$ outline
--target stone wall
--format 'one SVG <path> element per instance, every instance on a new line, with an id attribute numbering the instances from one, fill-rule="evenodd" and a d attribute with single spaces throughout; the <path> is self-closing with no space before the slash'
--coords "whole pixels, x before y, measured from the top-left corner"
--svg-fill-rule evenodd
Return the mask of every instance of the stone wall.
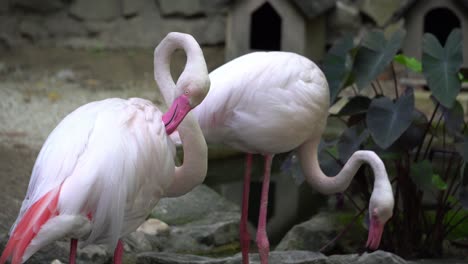
<path id="1" fill-rule="evenodd" d="M 202 45 L 216 45 L 223 44 L 225 40 L 225 27 L 227 11 L 231 0 L 97 0 L 0 0 L 0 45 L 4 47 L 10 47 L 28 43 L 75 47 L 94 47 L 118 48 L 141 47 L 154 47 L 169 31 L 180 31 L 192 34 Z"/>

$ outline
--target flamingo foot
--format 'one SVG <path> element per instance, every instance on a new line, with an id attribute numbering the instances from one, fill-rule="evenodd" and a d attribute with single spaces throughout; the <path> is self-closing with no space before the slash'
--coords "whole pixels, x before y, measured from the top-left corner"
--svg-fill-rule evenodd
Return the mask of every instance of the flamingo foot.
<path id="1" fill-rule="evenodd" d="M 249 264 L 249 257 L 250 237 L 247 226 L 248 222 L 248 207 L 249 201 L 250 183 L 250 179 L 252 163 L 253 154 L 248 153 L 246 156 L 246 165 L 244 177 L 243 189 L 242 206 L 242 210 L 240 226 L 240 242 L 242 254 L 242 264 Z"/>
<path id="2" fill-rule="evenodd" d="M 123 250 L 123 244 L 122 240 L 119 240 L 115 249 L 114 254 L 113 263 L 116 264 L 122 264 Z"/>

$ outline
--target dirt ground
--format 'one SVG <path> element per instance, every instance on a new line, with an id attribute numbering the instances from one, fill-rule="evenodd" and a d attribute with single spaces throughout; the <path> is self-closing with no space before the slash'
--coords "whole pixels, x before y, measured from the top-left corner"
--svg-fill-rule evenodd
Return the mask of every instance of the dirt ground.
<path id="1" fill-rule="evenodd" d="M 79 106 L 92 101 L 113 97 L 127 98 L 132 97 L 140 97 L 148 99 L 165 108 L 153 78 L 153 49 L 123 50 L 108 51 L 95 49 L 91 50 L 76 50 L 60 48 L 30 46 L 0 51 L 0 202 L 2 206 L 0 212 L 0 235 L 5 234 L 15 219 L 26 191 L 34 161 L 46 137 L 64 116 Z M 224 50 L 220 47 L 210 47 L 203 50 L 210 71 L 224 62 Z M 172 67 L 175 76 L 182 71 L 186 59 L 182 52 L 177 52 L 174 57 Z"/>

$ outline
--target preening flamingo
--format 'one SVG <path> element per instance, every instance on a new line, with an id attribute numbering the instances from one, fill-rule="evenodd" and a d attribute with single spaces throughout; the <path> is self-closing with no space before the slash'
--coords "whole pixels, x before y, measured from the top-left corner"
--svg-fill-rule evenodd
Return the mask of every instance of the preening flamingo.
<path id="1" fill-rule="evenodd" d="M 207 147 L 199 126 L 191 114 L 185 115 L 202 101 L 209 89 L 208 72 L 201 48 L 192 36 L 180 33 L 170 33 L 158 44 L 154 54 L 155 78 L 167 103 L 173 103 L 168 112 L 163 115 L 159 109 L 149 101 L 140 98 L 122 99 L 114 98 L 83 105 L 64 118 L 49 136 L 42 148 L 34 166 L 27 193 L 18 217 L 10 232 L 10 238 L 0 259 L 0 263 L 5 263 L 10 257 L 13 264 L 22 263 L 43 246 L 63 237 L 72 237 L 70 263 L 74 263 L 78 239 L 84 239 L 82 246 L 93 243 L 106 244 L 111 248 L 115 248 L 114 263 L 121 263 L 123 248 L 120 238 L 135 230 L 145 219 L 161 197 L 182 195 L 203 181 L 207 171 Z M 172 79 L 169 69 L 171 55 L 176 49 L 183 49 L 187 56 L 186 66 L 176 85 Z M 184 161 L 182 167 L 174 167 L 174 147 L 168 136 L 178 127 L 184 148 Z"/>
<path id="2" fill-rule="evenodd" d="M 318 162 L 317 149 L 326 124 L 329 107 L 329 90 L 327 81 L 321 70 L 310 60 L 297 54 L 285 52 L 257 52 L 245 55 L 227 63 L 210 73 L 211 89 L 204 101 L 193 111 L 208 143 L 224 144 L 247 153 L 240 233 L 240 240 L 244 264 L 248 264 L 249 235 L 247 229 L 247 217 L 252 154 L 263 154 L 265 158 L 265 165 L 258 226 L 256 238 L 262 264 L 267 264 L 269 244 L 266 232 L 266 219 L 271 162 L 274 154 L 298 149 L 298 155 L 303 173 L 307 182 L 315 189 L 325 194 L 331 194 L 343 191 L 347 188 L 359 167 L 364 163 L 368 163 L 374 172 L 375 178 L 374 187 L 370 201 L 369 212 L 371 217 L 367 246 L 373 250 L 379 246 L 384 224 L 391 217 L 394 203 L 392 189 L 383 162 L 373 151 L 357 151 L 348 161 L 339 174 L 334 177 L 327 177 L 321 170 Z"/>

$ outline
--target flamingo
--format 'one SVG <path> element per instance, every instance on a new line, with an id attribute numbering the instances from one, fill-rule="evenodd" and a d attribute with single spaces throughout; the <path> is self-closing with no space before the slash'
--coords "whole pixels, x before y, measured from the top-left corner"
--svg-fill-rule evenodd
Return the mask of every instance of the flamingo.
<path id="1" fill-rule="evenodd" d="M 392 215 L 394 202 L 392 190 L 384 165 L 380 158 L 372 151 L 357 151 L 349 159 L 339 174 L 334 177 L 327 177 L 321 170 L 318 162 L 317 149 L 326 124 L 329 106 L 329 88 L 323 72 L 310 60 L 297 54 L 286 52 L 254 52 L 235 59 L 223 65 L 210 73 L 211 87 L 207 96 L 201 104 L 193 110 L 208 144 L 223 144 L 246 153 L 246 164 L 244 177 L 240 235 L 243 263 L 247 264 L 250 239 L 247 229 L 247 219 L 252 154 L 264 154 L 264 170 L 260 208 L 256 240 L 262 264 L 268 263 L 269 243 L 266 231 L 266 221 L 270 172 L 273 155 L 297 149 L 302 171 L 306 180 L 314 189 L 325 194 L 331 194 L 344 191 L 349 185 L 359 167 L 364 163 L 369 164 L 373 171 L 375 179 L 369 207 L 370 224 L 367 247 L 375 250 L 379 245 L 384 225 Z M 173 137 L 177 142 L 177 133 Z"/>
<path id="2" fill-rule="evenodd" d="M 33 169 L 27 193 L 18 217 L 10 232 L 10 238 L 0 258 L 2 264 L 11 258 L 11 264 L 22 263 L 43 246 L 63 237 L 71 237 L 70 263 L 75 263 L 78 238 L 84 240 L 83 246 L 90 244 L 105 244 L 114 249 L 114 263 L 121 263 L 123 245 L 120 238 L 135 230 L 145 219 L 161 197 L 176 196 L 186 193 L 204 180 L 207 168 L 207 146 L 196 120 L 191 114 L 185 115 L 203 100 L 209 89 L 208 72 L 201 48 L 192 36 L 175 32 L 167 34 L 154 51 L 155 78 L 167 103 L 173 106 L 164 114 L 148 100 L 138 98 L 124 99 L 114 98 L 89 103 L 78 108 L 63 119 L 48 137 L 39 154 Z M 176 85 L 169 72 L 170 56 L 177 49 L 183 49 L 187 55 L 187 64 Z M 174 160 L 175 147 L 168 137 L 178 126 L 184 149 L 184 161 L 181 167 L 175 167 Z"/>

